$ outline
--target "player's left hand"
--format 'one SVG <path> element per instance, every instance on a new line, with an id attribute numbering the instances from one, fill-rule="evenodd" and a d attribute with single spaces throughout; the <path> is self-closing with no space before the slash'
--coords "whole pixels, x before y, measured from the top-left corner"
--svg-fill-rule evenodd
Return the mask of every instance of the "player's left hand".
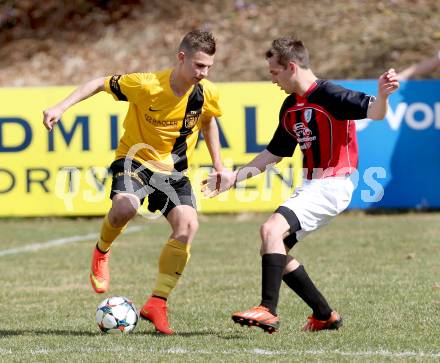
<path id="1" fill-rule="evenodd" d="M 53 127 L 58 123 L 63 113 L 63 111 L 56 107 L 52 107 L 54 108 L 50 108 L 43 111 L 43 124 L 48 131 L 52 131 Z"/>
<path id="2" fill-rule="evenodd" d="M 379 93 L 383 95 L 388 95 L 396 91 L 399 87 L 400 86 L 398 78 L 396 73 L 394 69 L 392 68 L 391 68 L 380 76 L 379 79 Z"/>
<path id="3" fill-rule="evenodd" d="M 221 193 L 226 191 L 233 187 L 236 181 L 237 176 L 237 172 L 235 172 L 225 169 L 224 168 L 221 172 L 219 171 L 214 172 L 208 175 L 207 179 L 203 180 L 201 183 L 201 190 L 204 196 L 210 198 L 214 197 Z"/>

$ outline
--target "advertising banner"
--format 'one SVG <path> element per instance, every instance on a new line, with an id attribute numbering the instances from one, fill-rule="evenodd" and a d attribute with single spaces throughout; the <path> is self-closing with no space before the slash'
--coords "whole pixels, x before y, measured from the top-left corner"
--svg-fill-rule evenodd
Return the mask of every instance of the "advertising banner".
<path id="1" fill-rule="evenodd" d="M 366 120 L 357 122 L 357 133 L 360 157 L 359 170 L 359 182 L 351 203 L 350 208 L 413 208 L 417 209 L 440 208 L 440 193 L 438 188 L 440 173 L 440 80 L 415 80 L 402 82 L 399 90 L 389 98 L 390 105 L 386 118 L 382 121 L 371 121 Z M 372 80 L 348 81 L 338 82 L 343 86 L 359 90 L 371 94 L 377 94 L 377 82 Z"/>
<path id="2" fill-rule="evenodd" d="M 42 123 L 42 111 L 67 96 L 74 87 L 52 87 L 48 88 L 0 88 L 0 217 L 64 215 L 68 216 L 103 215 L 111 205 L 109 198 L 111 179 L 108 168 L 114 158 L 114 151 L 123 132 L 122 124 L 128 106 L 126 102 L 117 102 L 103 92 L 74 106 L 66 112 L 53 132 L 47 132 Z M 399 91 L 391 96 L 388 114 L 383 121 L 362 120 L 357 122 L 360 162 L 358 173 L 352 177 L 357 185 L 350 208 L 440 208 L 440 194 L 437 189 L 440 172 L 440 80 L 403 82 Z M 247 83 L 219 83 L 223 115 L 219 120 L 222 156 L 227 167 L 235 168 L 248 162 L 267 146 L 278 123 L 278 112 L 286 94 L 268 82 Z M 214 212 L 272 211 L 292 194 L 293 187 L 301 183 L 301 156 L 297 149 L 294 159 L 287 158 L 264 174 L 242 183 L 237 188 L 212 199 L 203 199 L 199 192 L 199 184 L 211 170 L 209 153 L 201 137 L 192 160 L 190 175 L 197 198 L 199 212 Z M 354 81 L 334 81 L 346 87 L 356 89 L 373 95 L 377 93 L 377 80 L 358 80 Z M 145 206 L 141 212 L 147 213 Z"/>
<path id="3" fill-rule="evenodd" d="M 58 102 L 72 92 L 72 87 L 48 88 L 0 88 L 1 109 L 0 115 L 0 216 L 99 215 L 106 213 L 111 204 L 109 197 L 111 181 L 108 168 L 114 159 L 114 151 L 123 132 L 122 124 L 128 106 L 126 102 L 117 102 L 109 95 L 102 92 L 74 106 L 65 113 L 53 132 L 47 132 L 42 123 L 44 109 Z M 245 164 L 264 148 L 269 141 L 278 123 L 278 110 L 285 95 L 270 83 L 228 83 L 219 85 L 223 115 L 219 121 L 223 161 L 231 168 Z M 300 156 L 287 160 L 272 168 L 266 173 L 241 184 L 238 188 L 213 199 L 203 199 L 199 193 L 200 183 L 212 169 L 209 153 L 203 140 L 199 139 L 190 168 L 190 174 L 197 197 L 198 209 L 203 212 L 271 211 L 292 193 L 292 186 L 300 184 Z"/>

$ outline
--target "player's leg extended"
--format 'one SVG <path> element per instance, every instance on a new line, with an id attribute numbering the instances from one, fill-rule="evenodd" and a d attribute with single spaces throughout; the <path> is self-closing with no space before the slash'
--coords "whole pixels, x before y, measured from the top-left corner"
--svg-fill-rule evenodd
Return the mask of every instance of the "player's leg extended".
<path id="1" fill-rule="evenodd" d="M 353 190 L 353 185 L 349 179 L 333 179 L 330 184 L 329 180 L 323 181 L 316 181 L 304 184 L 300 192 L 293 197 L 288 199 L 277 211 L 285 216 L 291 226 L 290 235 L 283 240 L 287 250 L 291 249 L 299 239 L 326 224 L 347 207 Z M 308 318 L 308 322 L 303 329 L 307 330 L 338 329 L 342 324 L 341 316 L 332 310 L 326 300 L 314 284 L 303 267 L 294 258 L 289 258 L 283 277 L 286 284 L 312 308 L 313 314 Z"/>
<path id="2" fill-rule="evenodd" d="M 338 329 L 342 324 L 342 318 L 336 312 L 332 310 L 325 298 L 317 288 L 305 270 L 303 265 L 300 265 L 298 261 L 291 256 L 287 256 L 287 263 L 284 271 L 283 280 L 313 311 L 312 315 L 308 317 L 308 322 L 302 329 L 306 331 L 313 331 L 325 329 Z"/>
<path id="3" fill-rule="evenodd" d="M 286 267 L 283 273 L 283 281 L 313 310 L 313 315 L 320 320 L 327 320 L 330 316 L 332 311 L 325 298 L 316 287 L 305 270 L 303 265 L 300 265 L 298 261 L 291 256 L 287 256 L 287 262 Z M 285 207 L 281 207 L 278 209 L 290 222 L 290 234 L 282 240 L 287 251 L 291 250 L 297 242 L 296 233 L 302 229 L 298 218 L 295 212 Z"/>
<path id="4" fill-rule="evenodd" d="M 159 260 L 159 271 L 156 284 L 152 295 L 141 310 L 141 316 L 146 319 L 150 320 L 155 326 L 158 331 L 167 334 L 172 334 L 173 332 L 169 327 L 167 316 L 166 303 L 168 297 L 175 287 L 185 268 L 190 257 L 190 247 L 193 239 L 198 228 L 197 213 L 193 207 L 186 205 L 181 205 L 173 208 L 166 217 L 172 228 L 172 232 L 162 251 Z"/>
<path id="5" fill-rule="evenodd" d="M 100 237 L 93 251 L 90 276 L 90 280 L 93 288 L 97 293 L 103 293 L 108 290 L 110 278 L 109 269 L 109 260 L 111 252 L 110 248 L 112 243 L 123 231 L 126 227 L 129 220 L 135 216 L 140 203 L 139 198 L 132 194 L 121 193 L 113 196 L 112 201 L 112 207 L 109 212 L 104 218 L 101 228 Z"/>
<path id="6" fill-rule="evenodd" d="M 278 213 L 274 213 L 262 226 L 260 232 L 262 240 L 261 252 L 262 258 L 262 298 L 260 306 L 241 312 L 234 313 L 231 318 L 238 324 L 252 326 L 257 326 L 270 333 L 278 330 L 279 326 L 279 319 L 276 314 L 276 310 L 279 297 L 279 292 L 282 279 L 282 274 L 286 264 L 286 254 L 283 242 L 283 236 L 290 228 L 288 223 L 284 217 Z"/>

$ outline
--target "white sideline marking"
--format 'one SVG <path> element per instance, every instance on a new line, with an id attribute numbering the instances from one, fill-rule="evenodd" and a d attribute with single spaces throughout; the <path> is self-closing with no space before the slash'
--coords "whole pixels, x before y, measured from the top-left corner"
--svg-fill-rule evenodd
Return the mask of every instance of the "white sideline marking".
<path id="1" fill-rule="evenodd" d="M 99 237 L 99 233 L 94 233 L 90 234 L 63 238 L 46 241 L 47 242 L 29 244 L 21 247 L 2 250 L 0 250 L 0 257 L 8 255 L 25 253 L 38 250 L 50 248 L 56 246 L 72 243 L 85 240 L 91 239 L 95 239 Z M 127 228 L 124 232 L 124 234 L 137 232 L 144 227 L 138 226 L 133 226 Z"/>
<path id="2" fill-rule="evenodd" d="M 349 357 L 379 357 L 402 358 L 412 357 L 417 358 L 440 358 L 440 352 L 422 352 L 410 351 L 396 352 L 384 350 L 372 351 L 361 351 L 355 352 L 335 350 L 284 350 L 280 351 L 276 350 L 254 349 L 215 350 L 195 349 L 193 350 L 180 347 L 174 347 L 166 349 L 144 349 L 135 347 L 117 346 L 110 348 L 91 348 L 85 347 L 58 349 L 52 349 L 43 347 L 26 351 L 21 350 L 18 352 L 11 349 L 0 348 L 0 353 L 3 355 L 9 354 L 30 355 L 34 356 L 39 355 L 44 355 L 68 353 L 107 353 L 111 352 L 142 353 L 142 352 L 179 355 L 228 355 L 235 356 L 242 353 L 260 356 L 322 356 L 335 355 Z"/>

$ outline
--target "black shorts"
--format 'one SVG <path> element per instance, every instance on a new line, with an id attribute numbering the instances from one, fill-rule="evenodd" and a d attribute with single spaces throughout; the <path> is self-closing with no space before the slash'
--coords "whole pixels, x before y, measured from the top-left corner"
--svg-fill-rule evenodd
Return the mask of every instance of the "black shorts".
<path id="1" fill-rule="evenodd" d="M 171 210 L 176 206 L 183 205 L 187 205 L 196 209 L 195 197 L 189 179 L 181 173 L 174 173 L 170 175 L 154 172 L 146 168 L 138 162 L 130 159 L 118 159 L 111 164 L 110 169 L 113 175 L 110 198 L 119 193 L 127 193 L 136 195 L 140 200 L 142 205 L 146 197 L 148 197 L 148 211 L 153 212 L 158 210 L 166 217 Z"/>

